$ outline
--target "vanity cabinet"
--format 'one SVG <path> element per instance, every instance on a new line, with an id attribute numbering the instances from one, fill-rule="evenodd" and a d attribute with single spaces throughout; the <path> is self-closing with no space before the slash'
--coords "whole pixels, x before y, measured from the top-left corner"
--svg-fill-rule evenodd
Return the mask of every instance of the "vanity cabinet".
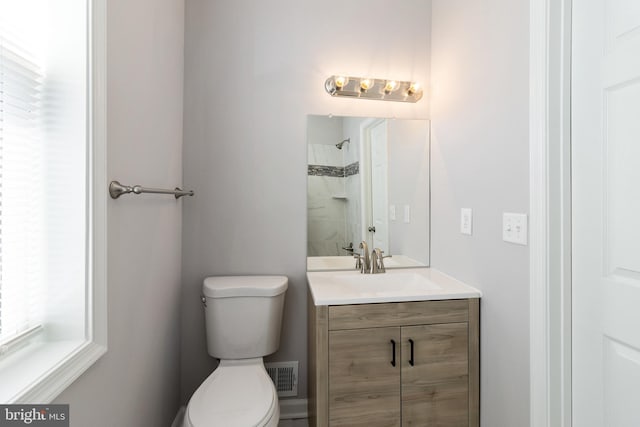
<path id="1" fill-rule="evenodd" d="M 479 304 L 477 298 L 468 299 L 327 306 L 316 306 L 309 300 L 309 400 L 310 426 L 368 426 L 477 427 L 479 423 Z"/>

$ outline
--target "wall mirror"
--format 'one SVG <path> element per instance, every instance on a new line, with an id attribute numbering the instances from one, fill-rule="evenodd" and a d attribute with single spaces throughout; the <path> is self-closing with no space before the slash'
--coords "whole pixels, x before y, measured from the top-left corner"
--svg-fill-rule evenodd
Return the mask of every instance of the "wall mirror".
<path id="1" fill-rule="evenodd" d="M 353 254 L 363 252 L 359 247 L 360 241 L 366 241 L 370 251 L 376 246 L 392 257 L 385 259 L 385 267 L 390 268 L 429 266 L 430 183 L 429 176 L 430 123 L 426 120 L 415 120 L 309 115 L 307 121 L 308 167 L 307 189 L 307 271 L 354 269 Z"/>

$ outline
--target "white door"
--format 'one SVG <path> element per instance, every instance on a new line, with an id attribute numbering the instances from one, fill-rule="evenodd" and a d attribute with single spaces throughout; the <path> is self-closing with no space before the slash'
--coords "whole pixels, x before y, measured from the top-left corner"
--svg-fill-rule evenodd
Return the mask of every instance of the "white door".
<path id="1" fill-rule="evenodd" d="M 573 225 L 572 260 L 572 325 L 573 427 L 640 427 L 640 0 L 573 0 L 572 99 L 572 219 Z"/>
<path id="2" fill-rule="evenodd" d="M 379 248 L 388 253 L 389 248 L 387 202 L 388 198 L 387 177 L 387 123 L 385 119 L 371 129 L 370 139 L 371 149 L 371 196 L 372 225 L 375 230 L 371 235 L 373 244 L 373 248 Z"/>

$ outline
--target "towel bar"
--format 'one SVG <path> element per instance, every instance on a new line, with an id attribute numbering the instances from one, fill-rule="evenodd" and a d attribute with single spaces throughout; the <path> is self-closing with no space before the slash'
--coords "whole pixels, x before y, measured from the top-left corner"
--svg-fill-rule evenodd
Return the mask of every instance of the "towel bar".
<path id="1" fill-rule="evenodd" d="M 194 196 L 194 190 L 188 191 L 183 190 L 177 186 L 174 190 L 165 189 L 147 188 L 139 185 L 129 186 L 122 185 L 117 181 L 111 181 L 109 188 L 109 193 L 112 199 L 118 199 L 121 195 L 130 193 L 139 194 L 145 193 L 166 194 L 173 194 L 177 200 L 178 199 L 183 196 Z"/>

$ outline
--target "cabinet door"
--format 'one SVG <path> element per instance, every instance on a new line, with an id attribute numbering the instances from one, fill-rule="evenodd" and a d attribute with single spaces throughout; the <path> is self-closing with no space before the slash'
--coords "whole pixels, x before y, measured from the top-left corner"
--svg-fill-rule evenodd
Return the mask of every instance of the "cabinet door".
<path id="1" fill-rule="evenodd" d="M 468 395 L 469 397 L 468 366 L 468 323 L 461 323 L 439 324 L 403 327 L 401 331 L 402 343 L 402 426 L 441 427 L 469 427 Z M 413 359 L 412 356 L 412 345 L 413 340 Z"/>
<path id="2" fill-rule="evenodd" d="M 330 426 L 371 427 L 381 427 L 400 426 L 400 327 L 366 329 L 329 331 L 329 414 Z"/>

